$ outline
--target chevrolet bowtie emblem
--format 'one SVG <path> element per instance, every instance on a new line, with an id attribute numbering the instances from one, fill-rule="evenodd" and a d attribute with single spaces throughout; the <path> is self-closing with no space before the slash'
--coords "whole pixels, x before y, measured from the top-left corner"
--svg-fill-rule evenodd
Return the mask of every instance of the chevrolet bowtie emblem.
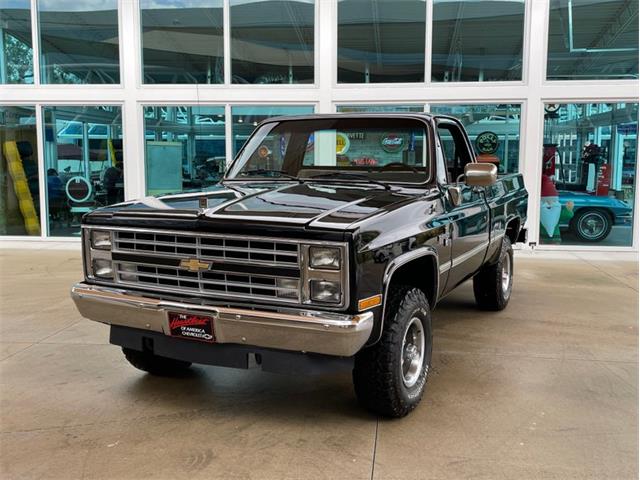
<path id="1" fill-rule="evenodd" d="M 205 270 L 209 270 L 210 266 L 211 266 L 211 262 L 201 261 L 195 258 L 188 259 L 182 259 L 179 264 L 181 268 L 185 268 L 192 272 L 196 272 Z"/>

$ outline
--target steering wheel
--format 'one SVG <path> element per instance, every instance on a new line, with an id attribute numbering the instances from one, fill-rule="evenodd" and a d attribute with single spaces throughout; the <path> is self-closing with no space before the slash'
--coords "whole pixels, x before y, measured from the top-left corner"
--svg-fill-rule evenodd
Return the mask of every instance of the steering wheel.
<path id="1" fill-rule="evenodd" d="M 420 171 L 413 167 L 409 165 L 405 164 L 401 162 L 392 162 L 381 167 L 380 171 L 384 171 L 393 169 L 397 167 L 406 167 L 410 168 L 413 173 L 420 173 Z"/>

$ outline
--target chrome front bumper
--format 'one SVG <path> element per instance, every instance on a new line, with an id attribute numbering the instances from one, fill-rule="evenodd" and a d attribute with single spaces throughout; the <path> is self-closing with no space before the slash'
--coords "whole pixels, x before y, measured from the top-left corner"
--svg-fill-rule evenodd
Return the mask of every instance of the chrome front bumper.
<path id="1" fill-rule="evenodd" d="M 310 352 L 340 356 L 352 356 L 362 348 L 369 338 L 373 325 L 373 313 L 369 311 L 354 315 L 339 314 L 321 311 L 282 309 L 275 311 L 235 308 L 168 301 L 153 295 L 149 296 L 121 289 L 78 283 L 72 287 L 71 295 L 81 315 L 89 319 L 103 323 L 169 334 L 168 312 L 208 315 L 214 318 L 214 330 L 217 343 L 237 344 L 294 351 Z"/>
<path id="2" fill-rule="evenodd" d="M 632 225 L 632 223 L 633 217 L 631 213 L 627 214 L 617 215 L 614 218 L 614 225 Z"/>

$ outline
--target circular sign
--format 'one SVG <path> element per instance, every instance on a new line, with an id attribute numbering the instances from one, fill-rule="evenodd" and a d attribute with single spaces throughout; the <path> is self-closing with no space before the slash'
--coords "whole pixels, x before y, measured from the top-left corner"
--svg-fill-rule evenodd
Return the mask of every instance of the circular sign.
<path id="1" fill-rule="evenodd" d="M 544 108 L 547 113 L 554 113 L 558 111 L 560 107 L 560 104 L 545 104 L 545 106 Z"/>
<path id="2" fill-rule="evenodd" d="M 342 155 L 346 154 L 349 149 L 350 145 L 350 140 L 346 134 L 340 132 L 336 132 L 336 155 Z"/>
<path id="3" fill-rule="evenodd" d="M 89 200 L 91 196 L 92 192 L 92 187 L 88 180 L 81 176 L 76 176 L 69 179 L 65 187 L 66 193 L 69 198 L 73 201 L 77 203 L 81 203 Z"/>
<path id="4" fill-rule="evenodd" d="M 486 131 L 479 134 L 476 138 L 475 142 L 479 153 L 484 154 L 491 154 L 495 153 L 498 149 L 499 144 L 499 140 L 498 135 L 490 131 Z"/>
<path id="5" fill-rule="evenodd" d="M 404 145 L 404 137 L 398 134 L 394 133 L 388 133 L 382 136 L 381 145 L 384 151 L 388 153 L 394 153 L 399 151 L 403 149 Z"/>

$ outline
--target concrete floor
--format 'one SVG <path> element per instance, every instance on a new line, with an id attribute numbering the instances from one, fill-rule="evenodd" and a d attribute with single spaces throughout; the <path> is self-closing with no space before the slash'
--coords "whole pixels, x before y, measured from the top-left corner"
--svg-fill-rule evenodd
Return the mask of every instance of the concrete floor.
<path id="1" fill-rule="evenodd" d="M 1 284 L 0 360 L 1 479 L 43 478 L 282 479 L 439 479 L 446 478 L 507 479 L 638 479 L 638 261 L 619 261 L 610 255 L 588 256 L 547 254 L 519 255 L 512 302 L 504 313 L 483 313 L 475 310 L 469 285 L 464 286 L 441 303 L 434 315 L 434 367 L 423 402 L 409 417 L 401 420 L 379 420 L 357 408 L 349 375 L 300 378 L 201 366 L 187 379 L 153 379 L 127 365 L 118 348 L 107 344 L 107 327 L 80 318 L 67 294 L 71 283 L 81 277 L 78 250 L 0 250 Z"/>

